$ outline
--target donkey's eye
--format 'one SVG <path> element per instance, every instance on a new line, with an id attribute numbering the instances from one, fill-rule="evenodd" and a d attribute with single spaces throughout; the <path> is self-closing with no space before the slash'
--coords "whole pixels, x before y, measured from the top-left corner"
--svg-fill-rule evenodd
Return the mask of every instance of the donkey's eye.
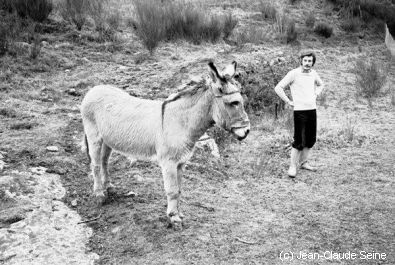
<path id="1" fill-rule="evenodd" d="M 234 101 L 229 104 L 233 107 L 235 107 L 239 106 L 240 102 L 238 101 Z"/>

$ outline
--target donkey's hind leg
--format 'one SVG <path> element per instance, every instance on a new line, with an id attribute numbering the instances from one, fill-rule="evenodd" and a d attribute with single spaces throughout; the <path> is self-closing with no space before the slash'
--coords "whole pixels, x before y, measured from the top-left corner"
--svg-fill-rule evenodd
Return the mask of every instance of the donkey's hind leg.
<path id="1" fill-rule="evenodd" d="M 101 151 L 101 164 L 102 178 L 102 182 L 104 185 L 104 190 L 105 188 L 108 192 L 109 189 L 114 187 L 111 183 L 109 176 L 108 167 L 108 163 L 112 150 L 110 147 L 103 142 L 102 144 Z"/>
<path id="2" fill-rule="evenodd" d="M 103 140 L 95 130 L 85 130 L 89 150 L 89 154 L 91 159 L 91 167 L 93 178 L 94 183 L 93 188 L 93 195 L 96 197 L 98 204 L 102 204 L 106 198 L 106 192 L 104 188 L 104 184 L 102 180 L 101 167 L 101 152 Z"/>

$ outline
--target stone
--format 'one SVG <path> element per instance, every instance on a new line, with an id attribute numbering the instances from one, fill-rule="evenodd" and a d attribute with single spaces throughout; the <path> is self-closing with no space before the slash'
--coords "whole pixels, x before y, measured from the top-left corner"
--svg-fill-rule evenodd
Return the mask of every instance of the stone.
<path id="1" fill-rule="evenodd" d="M 59 150 L 60 149 L 56 146 L 47 146 L 46 149 L 47 151 L 54 152 L 58 152 Z"/>
<path id="2" fill-rule="evenodd" d="M 71 201 L 71 205 L 74 207 L 75 207 L 79 204 L 78 203 L 77 199 L 75 199 Z"/>

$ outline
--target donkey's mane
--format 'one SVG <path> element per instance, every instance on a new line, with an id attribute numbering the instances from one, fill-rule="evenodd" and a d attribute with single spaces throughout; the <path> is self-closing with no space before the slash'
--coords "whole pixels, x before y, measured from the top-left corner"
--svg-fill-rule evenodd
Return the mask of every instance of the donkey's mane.
<path id="1" fill-rule="evenodd" d="M 166 105 L 172 102 L 176 101 L 181 98 L 191 97 L 196 95 L 201 94 L 207 90 L 209 86 L 208 87 L 207 82 L 205 78 L 200 79 L 202 80 L 196 81 L 193 80 L 186 84 L 184 88 L 178 92 L 173 96 L 169 99 L 166 99 L 162 104 L 161 113 L 161 117 L 162 125 L 163 127 L 163 123 L 164 113 Z"/>

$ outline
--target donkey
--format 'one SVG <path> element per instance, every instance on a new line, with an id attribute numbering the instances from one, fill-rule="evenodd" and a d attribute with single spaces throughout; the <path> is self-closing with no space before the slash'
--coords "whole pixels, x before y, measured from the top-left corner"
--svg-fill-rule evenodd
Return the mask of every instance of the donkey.
<path id="1" fill-rule="evenodd" d="M 184 89 L 163 101 L 142 99 L 131 96 L 122 90 L 109 85 L 98 85 L 88 91 L 81 104 L 81 110 L 88 156 L 90 160 L 94 183 L 93 192 L 98 203 L 104 203 L 110 183 L 108 172 L 108 162 L 112 149 L 135 159 L 150 159 L 156 161 L 161 168 L 164 182 L 164 187 L 167 197 L 167 215 L 173 225 L 181 225 L 183 216 L 180 212 L 179 207 L 181 188 L 181 173 L 183 165 L 190 159 L 196 142 L 205 132 L 209 128 L 215 124 L 230 132 L 241 141 L 248 135 L 250 128 L 250 122 L 244 108 L 243 98 L 240 92 L 241 85 L 235 80 L 237 63 L 234 61 L 220 73 L 212 61 L 208 64 L 210 69 L 209 75 L 197 82 L 192 81 L 186 85 Z"/>

